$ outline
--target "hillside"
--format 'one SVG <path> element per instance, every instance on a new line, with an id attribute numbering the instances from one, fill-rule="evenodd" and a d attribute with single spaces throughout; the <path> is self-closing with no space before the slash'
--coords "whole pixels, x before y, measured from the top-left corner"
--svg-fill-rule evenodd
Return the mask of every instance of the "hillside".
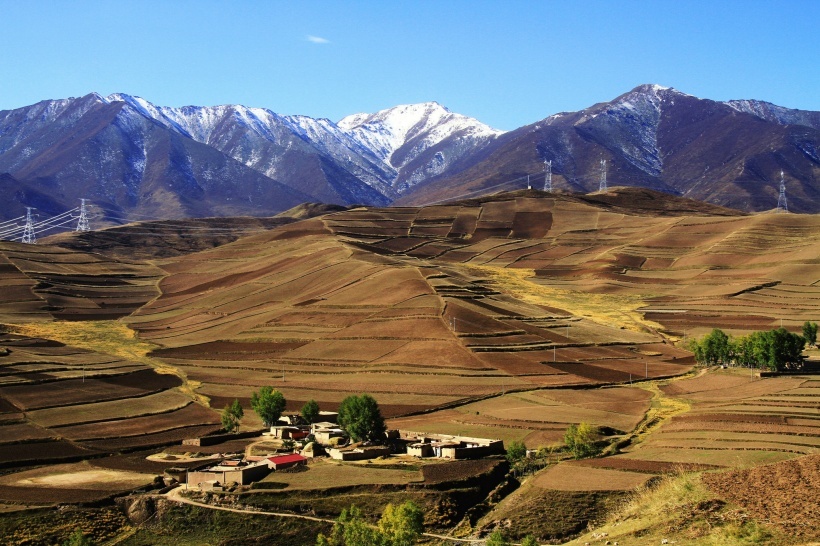
<path id="1" fill-rule="evenodd" d="M 553 188 L 585 193 L 599 189 L 600 160 L 606 160 L 608 185 L 639 186 L 746 211 L 762 211 L 776 208 L 780 171 L 784 170 L 791 211 L 816 213 L 820 188 L 817 181 L 820 174 L 819 134 L 811 112 L 789 111 L 776 116 L 753 101 L 745 101 L 746 107 L 697 98 L 670 88 L 653 85 L 642 85 L 609 102 L 598 104 L 578 112 L 559 113 L 500 136 L 488 148 L 464 160 L 459 171 L 428 179 L 395 203 L 414 205 L 441 201 L 469 193 L 480 195 L 487 188 L 510 190 L 523 187 L 522 176 L 530 174 L 535 187 L 544 187 L 544 161 L 552 161 Z"/>
<path id="2" fill-rule="evenodd" d="M 784 325 L 793 329 L 820 313 L 820 293 L 815 288 L 819 242 L 817 217 L 793 215 L 744 215 L 682 199 L 679 210 L 668 210 L 669 200 L 646 190 L 624 189 L 605 196 L 547 196 L 537 193 L 501 194 L 492 198 L 424 208 L 346 210 L 249 237 L 215 249 L 158 263 L 169 275 L 158 285 L 162 295 L 126 319 L 142 337 L 165 347 L 154 354 L 204 383 L 201 392 L 222 404 L 227 397 L 247 398 L 255 386 L 270 382 L 283 389 L 295 406 L 311 397 L 332 407 L 348 393 L 367 389 L 387 405 L 390 414 L 449 404 L 463 397 L 483 396 L 504 389 L 628 380 L 641 375 L 669 375 L 686 369 L 673 360 L 685 355 L 664 342 L 719 326 L 740 331 Z"/>
<path id="3" fill-rule="evenodd" d="M 9 469 L 0 482 L 0 503 L 99 502 L 148 483 L 171 463 L 144 459 L 149 451 L 219 429 L 217 410 L 237 398 L 246 409 L 243 430 L 259 426 L 248 399 L 262 385 L 282 390 L 292 411 L 311 398 L 330 411 L 348 394 L 372 393 L 391 427 L 525 442 L 532 449 L 559 445 L 568 426 L 583 421 L 599 426 L 610 456 L 574 462 L 557 458 L 517 489 L 488 495 L 492 485 L 461 496 L 432 481 L 436 470 L 344 468 L 351 484 L 326 493 L 328 478 L 341 470 L 312 466 L 306 485 L 272 493 L 248 492 L 240 503 L 264 509 L 271 502 L 301 513 L 307 505 L 328 517 L 365 494 L 372 514 L 408 491 L 408 478 L 435 528 L 479 537 L 498 527 L 515 539 L 534 532 L 541 540 L 568 540 L 611 513 L 620 527 L 605 527 L 625 543 L 639 536 L 697 538 L 703 520 L 727 533 L 750 528 L 729 502 L 740 503 L 761 522 L 756 472 L 738 474 L 750 484 L 748 495 L 726 493 L 725 481 L 697 482 L 669 513 L 696 508 L 703 498 L 713 507 L 678 521 L 663 515 L 637 518 L 617 508 L 631 490 L 679 468 L 694 472 L 769 464 L 817 452 L 816 381 L 802 376 L 756 379 L 745 369 L 688 373 L 695 363 L 679 342 L 719 326 L 735 334 L 782 325 L 793 331 L 820 314 L 820 217 L 789 214 L 750 214 L 639 188 L 612 188 L 611 192 L 582 195 L 522 190 L 428 207 L 334 209 L 316 205 L 296 206 L 285 219 L 235 218 L 137 223 L 94 232 L 65 234 L 37 246 L 6 242 L 0 248 L 4 288 L 0 293 L 0 427 L 0 464 Z M 136 545 L 143 537 L 178 536 L 170 518 L 133 534 Z M 794 527 L 784 515 L 764 530 L 780 544 L 795 544 L 781 535 Z M 167 448 L 176 458 L 188 451 L 187 445 Z M 111 523 L 105 533 L 123 533 L 123 523 Z M 199 509 L 184 518 L 210 518 Z"/>

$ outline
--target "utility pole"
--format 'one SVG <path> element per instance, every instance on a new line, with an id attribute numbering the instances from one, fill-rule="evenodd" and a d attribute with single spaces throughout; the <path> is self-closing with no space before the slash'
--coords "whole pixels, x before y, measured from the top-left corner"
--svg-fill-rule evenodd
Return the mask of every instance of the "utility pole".
<path id="1" fill-rule="evenodd" d="M 529 190 L 533 189 L 532 188 L 530 181 L 530 176 L 528 173 L 527 178 L 527 189 Z"/>
<path id="2" fill-rule="evenodd" d="M 545 183 L 544 192 L 553 192 L 552 183 L 552 179 L 551 160 L 547 161 L 546 158 L 544 162 L 545 166 Z"/>
<path id="3" fill-rule="evenodd" d="M 33 224 L 31 212 L 33 207 L 26 207 L 26 222 L 23 233 L 22 237 L 21 242 L 27 244 L 36 244 L 36 237 L 33 228 Z"/>
<path id="4" fill-rule="evenodd" d="M 788 212 L 788 208 L 785 190 L 784 173 L 782 169 L 780 172 L 780 187 L 777 208 L 778 212 Z"/>
<path id="5" fill-rule="evenodd" d="M 600 161 L 600 174 L 599 191 L 604 192 L 608 191 L 607 187 L 606 160 L 602 159 Z"/>
<path id="6" fill-rule="evenodd" d="M 77 232 L 83 232 L 90 231 L 86 208 L 86 199 L 80 199 L 81 202 L 80 213 L 77 226 L 75 230 Z"/>

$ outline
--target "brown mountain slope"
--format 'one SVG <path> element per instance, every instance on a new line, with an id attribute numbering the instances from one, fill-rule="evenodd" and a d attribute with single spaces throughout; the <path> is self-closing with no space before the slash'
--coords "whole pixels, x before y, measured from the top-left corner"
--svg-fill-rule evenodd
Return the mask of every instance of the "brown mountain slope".
<path id="1" fill-rule="evenodd" d="M 159 284 L 162 295 L 126 320 L 142 337 L 165 347 L 154 355 L 182 368 L 218 405 L 234 397 L 247 398 L 258 385 L 273 384 L 295 403 L 312 398 L 332 407 L 348 393 L 372 391 L 392 415 L 501 391 L 541 386 L 630 381 L 630 377 L 669 375 L 687 369 L 676 361 L 687 355 L 663 342 L 662 332 L 674 336 L 720 326 L 742 330 L 774 327 L 782 317 L 790 329 L 820 314 L 819 217 L 792 215 L 743 216 L 736 212 L 681 200 L 682 210 L 669 209 L 670 201 L 646 190 L 624 189 L 604 195 L 546 197 L 527 192 L 434 207 L 349 210 L 286 226 L 204 252 L 167 260 L 159 264 L 169 275 Z"/>
<path id="2" fill-rule="evenodd" d="M 489 146 L 462 160 L 459 167 L 425 180 L 395 202 L 399 205 L 420 205 L 494 191 L 519 189 L 526 186 L 526 175 L 530 174 L 534 187 L 543 188 L 544 160 L 552 161 L 552 187 L 562 190 L 589 192 L 599 188 L 600 160 L 606 160 L 608 185 L 639 186 L 748 211 L 771 210 L 777 205 L 780 171 L 784 170 L 791 211 L 816 213 L 820 189 L 820 157 L 817 150 L 820 131 L 811 126 L 774 122 L 722 103 L 698 98 L 667 88 L 644 84 L 609 102 L 595 105 L 579 112 L 561 113 L 500 136 Z"/>

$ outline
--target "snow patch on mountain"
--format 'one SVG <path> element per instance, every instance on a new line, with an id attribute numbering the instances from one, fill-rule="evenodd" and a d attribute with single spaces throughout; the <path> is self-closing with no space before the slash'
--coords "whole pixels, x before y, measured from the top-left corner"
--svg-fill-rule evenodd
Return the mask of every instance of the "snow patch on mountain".
<path id="1" fill-rule="evenodd" d="M 662 158 L 657 139 L 662 107 L 665 100 L 673 100 L 677 92 L 671 88 L 651 84 L 640 86 L 602 107 L 593 107 L 587 115 L 583 116 L 576 125 L 582 126 L 584 130 L 592 134 L 601 142 L 606 142 L 613 146 L 633 165 L 652 176 L 660 176 L 663 168 Z"/>
<path id="2" fill-rule="evenodd" d="M 779 106 L 766 101 L 750 100 L 733 100 L 723 103 L 738 111 L 750 114 L 765 120 L 783 125 L 800 125 L 820 129 L 820 112 L 791 109 Z"/>
<path id="3" fill-rule="evenodd" d="M 477 139 L 494 137 L 504 133 L 467 116 L 454 113 L 436 102 L 429 102 L 417 104 L 401 105 L 371 114 L 360 113 L 345 117 L 337 123 L 339 127 L 369 148 L 374 154 L 394 168 L 400 168 L 426 149 L 458 133 L 465 138 Z M 395 158 L 393 154 L 412 141 L 416 141 L 411 153 L 403 154 L 401 159 Z"/>

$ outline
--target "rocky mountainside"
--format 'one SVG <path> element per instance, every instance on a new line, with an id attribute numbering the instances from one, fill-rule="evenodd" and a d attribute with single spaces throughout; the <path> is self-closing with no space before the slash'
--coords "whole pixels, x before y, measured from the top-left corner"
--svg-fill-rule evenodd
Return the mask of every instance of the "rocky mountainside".
<path id="1" fill-rule="evenodd" d="M 398 200 L 399 204 L 427 203 L 458 196 L 523 187 L 522 177 L 531 174 L 536 187 L 543 187 L 544 161 L 552 161 L 553 187 L 561 190 L 590 192 L 599 189 L 601 158 L 607 161 L 607 184 L 639 186 L 748 211 L 768 210 L 776 207 L 781 169 L 784 173 L 790 210 L 796 212 L 820 212 L 820 131 L 817 127 L 818 113 L 787 109 L 755 101 L 718 102 L 694 97 L 670 88 L 653 85 L 642 85 L 608 103 L 597 104 L 579 112 L 557 114 L 498 137 L 485 150 L 462 163 L 463 170 L 457 174 L 429 179 L 407 196 Z"/>
<path id="2" fill-rule="evenodd" d="M 598 190 L 601 158 L 606 160 L 608 185 L 639 186 L 749 211 L 769 210 L 776 206 L 780 171 L 784 172 L 790 211 L 820 212 L 820 112 L 792 110 L 760 101 L 714 102 L 655 85 L 642 85 L 615 99 L 578 112 L 557 114 L 505 134 L 474 119 L 450 111 L 435 102 L 399 106 L 371 114 L 355 114 L 338 121 L 277 114 L 271 110 L 234 105 L 172 108 L 156 106 L 142 98 L 121 94 L 44 101 L 0 114 L 0 183 L 7 197 L 0 209 L 0 220 L 19 217 L 29 205 L 48 216 L 77 207 L 79 197 L 88 199 L 111 220 L 239 215 L 268 216 L 308 201 L 350 205 L 420 204 L 524 186 L 528 173 L 535 188 L 542 187 L 545 161 L 551 161 L 554 189 L 585 192 Z"/>
<path id="3" fill-rule="evenodd" d="M 416 185 L 432 177 L 447 174 L 463 157 L 475 154 L 503 133 L 464 115 L 453 113 L 436 102 L 398 106 L 371 114 L 356 114 L 344 118 L 338 123 L 339 127 L 369 149 L 397 173 L 391 187 L 400 195 L 408 192 Z"/>

